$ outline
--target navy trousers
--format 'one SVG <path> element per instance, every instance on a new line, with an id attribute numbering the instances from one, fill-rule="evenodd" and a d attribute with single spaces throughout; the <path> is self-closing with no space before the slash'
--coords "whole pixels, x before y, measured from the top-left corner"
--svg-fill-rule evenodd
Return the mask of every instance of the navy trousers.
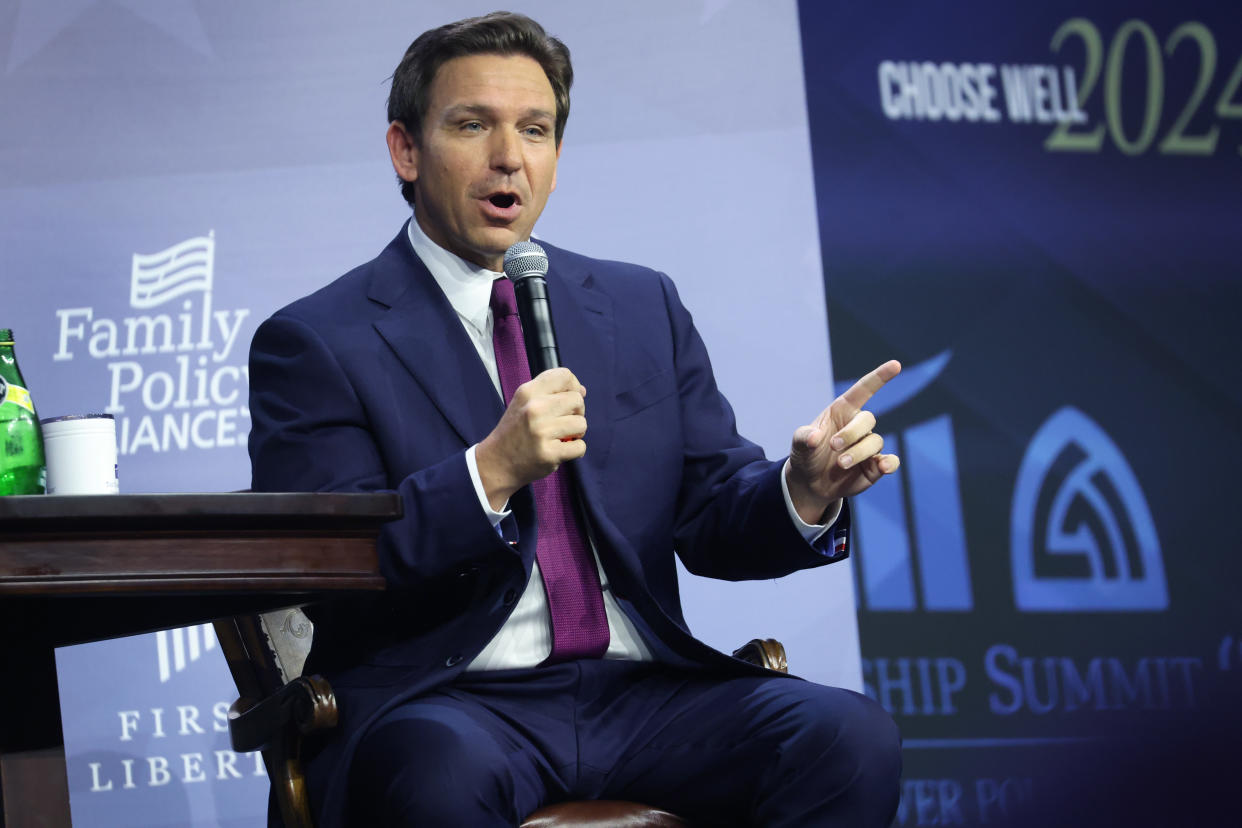
<path id="1" fill-rule="evenodd" d="M 703 825 L 887 827 L 896 812 L 901 764 L 899 736 L 891 716 L 862 694 L 784 677 L 724 677 L 632 662 L 587 660 L 534 669 L 473 673 L 388 713 L 367 733 L 350 771 L 350 809 L 353 824 L 375 826 L 514 826 L 542 805 L 573 799 L 625 799 L 663 808 Z"/>

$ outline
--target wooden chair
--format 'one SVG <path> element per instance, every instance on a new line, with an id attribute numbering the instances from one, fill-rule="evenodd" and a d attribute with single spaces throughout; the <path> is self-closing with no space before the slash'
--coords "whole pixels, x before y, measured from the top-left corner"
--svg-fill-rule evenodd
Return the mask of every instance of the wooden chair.
<path id="1" fill-rule="evenodd" d="M 229 727 L 233 750 L 240 752 L 261 751 L 277 804 L 286 828 L 314 828 L 300 757 L 303 736 L 336 726 L 338 715 L 335 698 L 329 683 L 323 677 L 300 675 L 311 645 L 313 625 L 300 608 L 295 607 L 257 615 L 239 616 L 215 621 L 216 632 L 240 695 L 229 711 Z M 522 828 L 671 828 L 688 824 L 671 813 L 635 803 L 611 801 L 563 802 L 540 809 L 522 822 Z M 787 663 L 783 645 L 772 639 L 754 639 L 733 653 L 736 657 L 766 668 L 787 673 Z"/>

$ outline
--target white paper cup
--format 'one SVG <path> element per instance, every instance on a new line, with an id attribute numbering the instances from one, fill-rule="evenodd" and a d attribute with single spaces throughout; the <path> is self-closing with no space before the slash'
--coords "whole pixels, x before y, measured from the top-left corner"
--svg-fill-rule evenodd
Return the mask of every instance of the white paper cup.
<path id="1" fill-rule="evenodd" d="M 81 414 L 41 420 L 47 465 L 47 493 L 59 495 L 80 494 L 119 494 L 119 486 L 115 421 L 111 414 Z"/>

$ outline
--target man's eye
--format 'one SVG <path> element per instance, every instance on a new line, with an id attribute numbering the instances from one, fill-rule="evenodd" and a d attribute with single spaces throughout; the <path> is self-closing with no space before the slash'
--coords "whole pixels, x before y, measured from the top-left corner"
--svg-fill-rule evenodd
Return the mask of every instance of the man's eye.
<path id="1" fill-rule="evenodd" d="M 462 129 L 465 131 L 481 131 L 483 127 L 482 123 L 477 121 L 470 121 L 472 122 L 467 122 L 462 125 Z"/>
<path id="2" fill-rule="evenodd" d="M 541 126 L 528 126 L 523 131 L 527 136 L 536 138 L 545 136 L 547 134 L 547 130 Z"/>

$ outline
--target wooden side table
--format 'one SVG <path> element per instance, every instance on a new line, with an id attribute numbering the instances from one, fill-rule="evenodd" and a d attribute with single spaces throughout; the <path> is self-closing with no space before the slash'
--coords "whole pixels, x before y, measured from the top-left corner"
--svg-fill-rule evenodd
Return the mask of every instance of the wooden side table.
<path id="1" fill-rule="evenodd" d="M 54 656 L 55 647 L 205 622 L 351 592 L 384 589 L 375 546 L 381 525 L 402 515 L 396 494 L 283 493 L 176 494 L 0 497 L 0 659 L 6 677 L 0 684 L 0 828 L 69 826 L 69 808 Z"/>

